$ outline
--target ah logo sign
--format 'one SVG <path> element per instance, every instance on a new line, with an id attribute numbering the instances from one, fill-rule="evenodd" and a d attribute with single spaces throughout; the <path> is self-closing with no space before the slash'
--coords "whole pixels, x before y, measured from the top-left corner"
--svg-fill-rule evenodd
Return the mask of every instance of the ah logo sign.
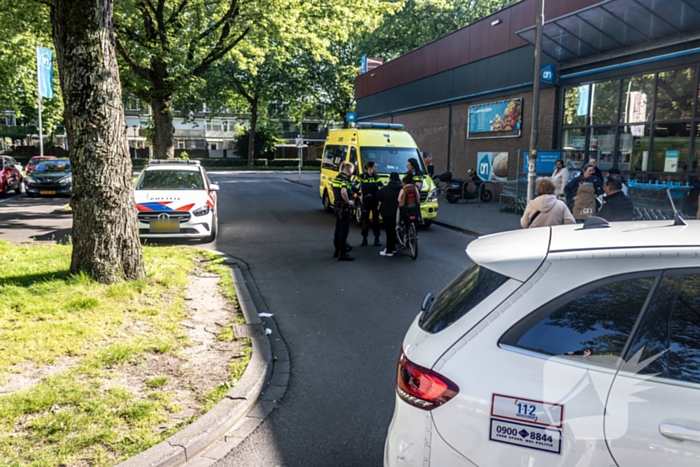
<path id="1" fill-rule="evenodd" d="M 481 180 L 486 181 L 490 181 L 492 173 L 492 163 L 493 153 L 489 152 L 479 152 L 478 155 L 477 174 Z"/>
<path id="2" fill-rule="evenodd" d="M 541 65 L 541 72 L 540 76 L 541 80 L 541 84 L 553 85 L 555 80 L 555 65 Z"/>

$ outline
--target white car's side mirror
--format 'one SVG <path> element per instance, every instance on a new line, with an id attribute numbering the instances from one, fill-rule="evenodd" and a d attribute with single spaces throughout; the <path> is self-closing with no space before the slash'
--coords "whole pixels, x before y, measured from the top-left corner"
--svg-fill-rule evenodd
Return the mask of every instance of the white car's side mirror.
<path id="1" fill-rule="evenodd" d="M 213 191 L 219 191 L 220 188 L 218 184 L 212 183 L 210 185 L 210 190 Z"/>

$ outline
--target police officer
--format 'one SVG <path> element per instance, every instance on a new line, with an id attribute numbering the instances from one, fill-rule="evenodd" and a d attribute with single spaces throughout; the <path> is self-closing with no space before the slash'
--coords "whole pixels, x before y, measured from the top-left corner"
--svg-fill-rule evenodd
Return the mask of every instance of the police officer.
<path id="1" fill-rule="evenodd" d="M 347 239 L 352 216 L 351 207 L 355 205 L 352 196 L 353 188 L 350 179 L 350 177 L 354 170 L 354 164 L 347 162 L 343 162 L 340 167 L 340 172 L 337 177 L 333 180 L 332 184 L 335 203 L 335 212 L 337 217 L 334 238 L 334 243 L 335 251 L 333 257 L 341 261 L 352 261 L 355 259 L 347 253 L 348 251 Z"/>
<path id="2" fill-rule="evenodd" d="M 374 246 L 381 246 L 380 238 L 381 232 L 379 226 L 378 199 L 377 193 L 383 185 L 382 181 L 376 176 L 377 168 L 375 161 L 370 161 L 365 165 L 364 172 L 360 178 L 360 183 L 362 206 L 362 232 L 363 240 L 361 245 L 365 247 L 368 243 L 367 239 L 370 225 L 371 222 L 373 231 L 375 237 Z"/>

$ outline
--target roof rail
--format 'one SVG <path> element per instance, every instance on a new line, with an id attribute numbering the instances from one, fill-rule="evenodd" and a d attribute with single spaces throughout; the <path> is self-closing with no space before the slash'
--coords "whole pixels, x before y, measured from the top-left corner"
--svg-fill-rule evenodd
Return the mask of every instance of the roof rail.
<path id="1" fill-rule="evenodd" d="M 404 128 L 403 124 L 381 123 L 357 123 L 356 126 L 359 129 L 380 129 L 399 130 L 403 130 Z"/>
<path id="2" fill-rule="evenodd" d="M 149 159 L 147 165 L 172 164 L 200 165 L 200 160 L 192 160 L 170 159 Z"/>
<path id="3" fill-rule="evenodd" d="M 592 216 L 587 218 L 584 223 L 582 228 L 577 230 L 585 230 L 603 228 L 609 228 L 610 226 L 607 220 L 596 216 Z"/>

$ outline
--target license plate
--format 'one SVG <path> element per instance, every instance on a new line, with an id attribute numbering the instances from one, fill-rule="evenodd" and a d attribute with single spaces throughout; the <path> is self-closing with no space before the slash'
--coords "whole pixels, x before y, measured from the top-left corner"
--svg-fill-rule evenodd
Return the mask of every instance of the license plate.
<path id="1" fill-rule="evenodd" d="M 150 224 L 150 233 L 178 233 L 180 229 L 179 222 L 177 219 L 172 220 L 153 220 Z"/>
<path id="2" fill-rule="evenodd" d="M 57 193 L 54 191 L 41 191 L 41 195 L 54 195 Z"/>

